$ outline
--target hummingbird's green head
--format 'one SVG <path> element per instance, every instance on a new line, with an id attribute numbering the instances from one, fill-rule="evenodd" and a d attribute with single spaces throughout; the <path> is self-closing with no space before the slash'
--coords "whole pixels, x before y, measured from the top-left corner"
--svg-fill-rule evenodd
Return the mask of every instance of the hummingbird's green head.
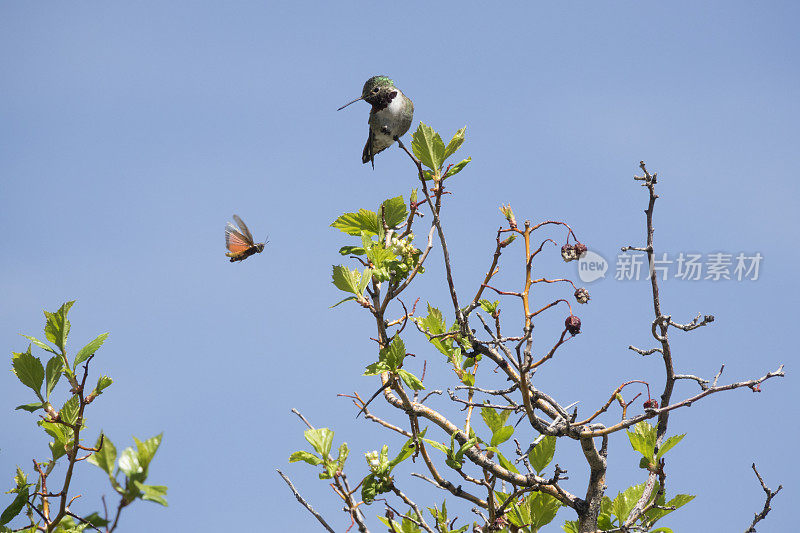
<path id="1" fill-rule="evenodd" d="M 339 108 L 340 110 L 359 100 L 364 100 L 371 104 L 373 104 L 384 99 L 384 96 L 394 90 L 395 90 L 394 81 L 387 76 L 380 75 L 369 78 L 366 82 L 362 90 L 362 96 Z"/>
<path id="2" fill-rule="evenodd" d="M 382 90 L 385 90 L 390 88 L 394 88 L 394 81 L 387 76 L 379 75 L 378 76 L 374 76 L 367 80 L 362 90 L 362 99 L 367 99 L 371 96 L 376 95 Z"/>

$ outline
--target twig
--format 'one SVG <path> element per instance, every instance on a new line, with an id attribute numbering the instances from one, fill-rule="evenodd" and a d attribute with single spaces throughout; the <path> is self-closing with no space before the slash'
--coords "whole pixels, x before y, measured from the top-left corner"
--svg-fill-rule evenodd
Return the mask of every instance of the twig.
<path id="1" fill-rule="evenodd" d="M 336 533 L 328 524 L 318 512 L 314 510 L 312 506 L 300 495 L 288 477 L 279 470 L 276 470 L 277 472 L 287 484 L 299 502 L 320 522 L 325 529 L 331 533 Z M 301 418 L 303 417 L 297 413 Z"/>
<path id="2" fill-rule="evenodd" d="M 766 495 L 765 503 L 763 508 L 760 513 L 755 514 L 753 521 L 745 533 L 756 533 L 755 525 L 760 521 L 766 518 L 771 509 L 770 505 L 772 500 L 782 489 L 782 484 L 776 489 L 778 490 L 773 491 L 767 487 L 756 467 L 755 463 L 753 463 L 752 468 L 760 483 Z"/>

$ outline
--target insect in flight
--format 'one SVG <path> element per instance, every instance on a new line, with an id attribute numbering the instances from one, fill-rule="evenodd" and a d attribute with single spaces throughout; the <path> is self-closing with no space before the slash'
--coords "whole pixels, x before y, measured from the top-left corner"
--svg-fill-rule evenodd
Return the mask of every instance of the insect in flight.
<path id="1" fill-rule="evenodd" d="M 238 230 L 232 223 L 228 222 L 225 229 L 225 238 L 226 246 L 229 251 L 225 255 L 230 258 L 230 262 L 242 261 L 252 255 L 262 252 L 268 240 L 263 243 L 255 243 L 252 235 L 244 221 L 238 215 L 234 214 L 233 218 L 239 226 Z"/>

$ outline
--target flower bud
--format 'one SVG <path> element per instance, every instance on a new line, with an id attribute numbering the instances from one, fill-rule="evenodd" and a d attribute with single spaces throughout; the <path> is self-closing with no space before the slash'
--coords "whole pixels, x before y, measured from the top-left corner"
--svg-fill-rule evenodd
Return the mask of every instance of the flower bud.
<path id="1" fill-rule="evenodd" d="M 643 407 L 646 409 L 657 409 L 659 406 L 658 402 L 654 399 L 648 399 L 643 403 Z"/>
<path id="2" fill-rule="evenodd" d="M 578 259 L 584 255 L 587 251 L 588 249 L 586 245 L 582 243 L 578 242 L 574 245 L 573 244 L 573 249 Z"/>

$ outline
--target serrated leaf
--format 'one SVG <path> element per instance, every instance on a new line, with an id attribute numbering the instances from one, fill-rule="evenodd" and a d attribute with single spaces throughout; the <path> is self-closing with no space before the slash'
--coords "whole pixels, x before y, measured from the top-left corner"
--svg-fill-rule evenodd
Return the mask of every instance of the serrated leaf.
<path id="1" fill-rule="evenodd" d="M 510 471 L 515 473 L 519 473 L 518 469 L 516 468 L 514 464 L 507 459 L 496 447 L 491 447 L 491 446 L 486 448 L 489 450 L 494 451 L 498 458 L 498 461 L 503 468 Z"/>
<path id="2" fill-rule="evenodd" d="M 70 425 L 74 425 L 77 419 L 80 405 L 80 399 L 77 395 L 73 395 L 64 403 L 59 412 L 60 419 Z"/>
<path id="3" fill-rule="evenodd" d="M 115 446 L 107 436 L 103 435 L 101 440 L 99 436 L 94 447 L 96 448 L 100 447 L 100 450 L 91 454 L 87 461 L 102 469 L 111 477 L 113 476 L 117 454 Z"/>
<path id="4" fill-rule="evenodd" d="M 104 375 L 98 378 L 98 381 L 93 393 L 96 396 L 100 395 L 104 390 L 110 386 L 113 382 L 112 378 Z"/>
<path id="5" fill-rule="evenodd" d="M 377 361 L 367 366 L 363 375 L 367 376 L 378 375 L 385 372 L 390 372 L 392 370 L 385 361 Z"/>
<path id="6" fill-rule="evenodd" d="M 633 431 L 626 431 L 632 447 L 646 458 L 650 459 L 653 455 L 656 441 L 656 429 L 646 422 L 643 421 L 638 423 L 633 427 Z"/>
<path id="7" fill-rule="evenodd" d="M 39 409 L 43 408 L 43 402 L 35 402 L 34 403 L 19 405 L 13 410 L 24 410 L 28 412 L 34 412 Z"/>
<path id="8" fill-rule="evenodd" d="M 93 513 L 85 517 L 84 516 L 84 520 L 97 528 L 105 527 L 112 522 L 103 518 L 96 512 Z"/>
<path id="9" fill-rule="evenodd" d="M 393 229 L 405 221 L 408 215 L 406 205 L 402 196 L 399 196 L 385 200 L 381 205 L 380 210 L 382 212 L 383 220 L 386 224 L 388 228 Z M 379 211 L 378 216 L 378 220 L 380 220 L 381 214 Z"/>
<path id="10" fill-rule="evenodd" d="M 385 348 L 380 351 L 380 358 L 385 361 L 389 368 L 393 371 L 397 370 L 401 366 L 406 355 L 406 351 L 405 346 L 402 340 L 399 336 L 395 336 L 392 340 L 388 347 Z"/>
<path id="11" fill-rule="evenodd" d="M 63 362 L 60 356 L 53 356 L 47 363 L 45 371 L 45 379 L 46 385 L 45 389 L 46 393 L 45 398 L 49 400 L 50 395 L 57 384 L 62 374 L 63 368 Z"/>
<path id="12" fill-rule="evenodd" d="M 562 526 L 562 530 L 566 533 L 579 533 L 578 525 L 578 521 L 566 521 Z"/>
<path id="13" fill-rule="evenodd" d="M 530 526 L 534 532 L 551 522 L 555 517 L 562 504 L 554 497 L 548 494 L 540 492 L 534 492 L 527 498 L 527 502 L 531 521 Z"/>
<path id="14" fill-rule="evenodd" d="M 466 126 L 458 130 L 454 135 L 447 145 L 444 154 L 444 160 L 448 159 L 451 156 L 459 149 L 465 140 L 465 136 Z"/>
<path id="15" fill-rule="evenodd" d="M 491 439 L 490 446 L 497 446 L 510 439 L 514 432 L 514 428 L 511 426 L 502 426 L 498 431 L 494 433 Z"/>
<path id="16" fill-rule="evenodd" d="M 364 255 L 366 252 L 363 247 L 353 246 L 344 246 L 340 248 L 339 253 L 342 255 Z"/>
<path id="17" fill-rule="evenodd" d="M 15 374 L 22 383 L 33 390 L 41 400 L 41 388 L 44 381 L 45 372 L 41 361 L 36 357 L 31 354 L 30 344 L 26 352 L 18 353 L 14 353 L 12 359 L 12 369 Z"/>
<path id="18" fill-rule="evenodd" d="M 163 433 L 162 433 L 143 441 L 141 441 L 134 436 L 133 437 L 137 447 L 137 455 L 139 463 L 145 473 L 147 472 L 149 465 L 158 449 L 163 438 Z"/>
<path id="19" fill-rule="evenodd" d="M 107 332 L 100 335 L 83 347 L 76 355 L 74 360 L 73 367 L 75 370 L 82 363 L 85 361 L 99 349 L 110 334 Z"/>
<path id="20" fill-rule="evenodd" d="M 436 441 L 429 439 L 424 439 L 424 442 L 445 453 L 446 455 L 449 451 L 449 448 L 445 445 L 437 441 Z"/>
<path id="21" fill-rule="evenodd" d="M 395 458 L 388 462 L 388 466 L 392 469 L 398 464 L 405 460 L 412 455 L 416 451 L 415 442 L 415 438 L 409 438 L 404 444 L 398 454 Z M 419 438 L 423 438 L 427 430 L 427 428 L 418 435 Z"/>
<path id="22" fill-rule="evenodd" d="M 620 523 L 623 523 L 628 517 L 631 511 L 643 493 L 645 486 L 644 482 L 630 487 L 616 496 L 612 502 L 611 507 L 611 512 L 616 516 Z"/>
<path id="23" fill-rule="evenodd" d="M 661 457 L 681 441 L 685 437 L 685 433 L 680 435 L 672 436 L 667 439 L 663 443 L 659 449 L 656 456 L 656 460 L 660 459 Z"/>
<path id="24" fill-rule="evenodd" d="M 168 506 L 167 502 L 164 497 L 169 489 L 165 486 L 146 485 L 138 481 L 134 480 L 134 484 L 142 493 L 140 497 L 143 500 L 152 501 L 160 504 L 164 506 Z"/>
<path id="25" fill-rule="evenodd" d="M 412 149 L 415 155 L 420 161 L 424 165 L 435 172 L 439 170 L 444 160 L 445 146 L 439 134 L 435 132 L 432 128 L 421 122 L 418 128 L 412 136 Z"/>
<path id="26" fill-rule="evenodd" d="M 118 464 L 119 468 L 126 476 L 130 478 L 142 473 L 142 469 L 139 463 L 137 454 L 132 447 L 129 447 L 124 449 L 119 458 Z"/>
<path id="27" fill-rule="evenodd" d="M 554 457 L 556 442 L 556 436 L 547 435 L 528 453 L 528 458 L 531 465 L 538 474 L 542 472 L 547 467 Z"/>
<path id="28" fill-rule="evenodd" d="M 425 388 L 421 380 L 414 375 L 407 371 L 402 369 L 398 369 L 397 372 L 400 377 L 407 386 L 413 390 L 417 391 L 420 390 L 424 390 Z"/>
<path id="29" fill-rule="evenodd" d="M 27 486 L 20 491 L 12 502 L 0 515 L 0 525 L 4 525 L 8 523 L 20 513 L 27 503 L 30 492 Z"/>
<path id="30" fill-rule="evenodd" d="M 330 226 L 333 227 L 349 235 L 358 236 L 364 231 L 374 234 L 378 234 L 378 221 L 376 213 L 365 209 L 361 209 L 356 213 L 345 213 L 337 218 Z"/>
<path id="31" fill-rule="evenodd" d="M 360 273 L 356 270 L 352 270 L 342 265 L 334 265 L 332 274 L 333 284 L 342 291 L 351 293 L 360 296 L 359 288 L 361 279 Z"/>
<path id="32" fill-rule="evenodd" d="M 445 173 L 444 178 L 448 178 L 453 176 L 463 170 L 467 164 L 471 163 L 471 157 L 467 157 L 469 158 L 465 159 L 454 165 Z"/>
<path id="33" fill-rule="evenodd" d="M 46 317 L 45 334 L 47 339 L 58 347 L 63 351 L 66 347 L 66 342 L 70 329 L 70 323 L 67 317 L 68 312 L 76 301 L 70 301 L 63 304 L 56 313 L 51 313 L 44 311 Z"/>
<path id="34" fill-rule="evenodd" d="M 289 459 L 290 463 L 301 461 L 303 461 L 314 466 L 324 463 L 322 459 L 308 451 L 297 451 L 292 453 Z"/>
<path id="35" fill-rule="evenodd" d="M 327 428 L 317 428 L 315 429 L 309 429 L 304 432 L 304 435 L 306 439 L 319 454 L 325 459 L 329 457 L 334 433 L 333 431 Z"/>
<path id="36" fill-rule="evenodd" d="M 30 341 L 35 345 L 51 353 L 56 354 L 58 353 L 51 347 L 42 341 L 34 337 L 22 334 L 19 334 L 24 337 Z"/>

